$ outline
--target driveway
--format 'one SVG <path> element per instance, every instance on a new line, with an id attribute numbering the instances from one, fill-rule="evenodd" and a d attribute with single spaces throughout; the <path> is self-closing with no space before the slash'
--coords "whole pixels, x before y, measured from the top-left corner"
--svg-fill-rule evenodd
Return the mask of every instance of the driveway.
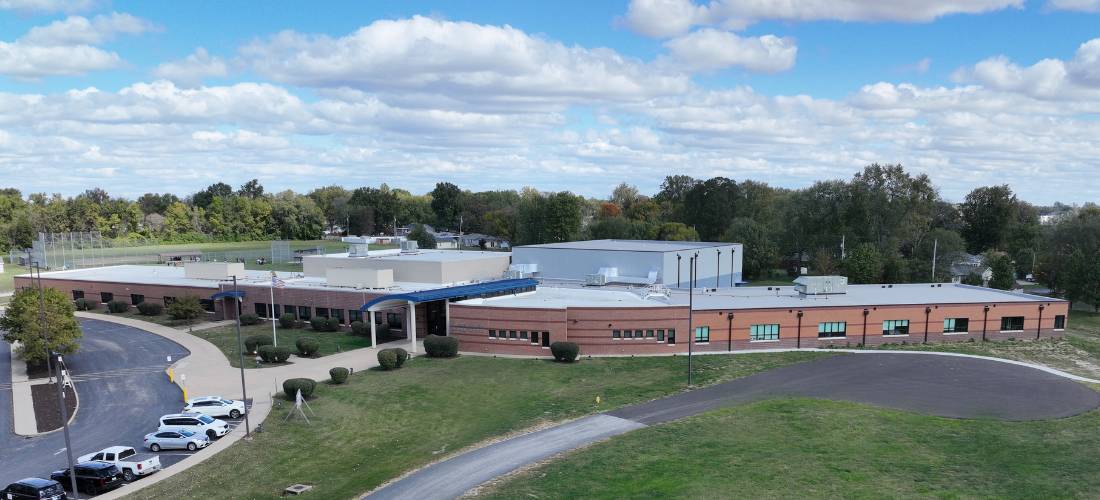
<path id="1" fill-rule="evenodd" d="M 112 445 L 129 445 L 141 450 L 143 435 L 155 429 L 157 418 L 164 414 L 178 412 L 182 407 L 182 396 L 179 388 L 169 382 L 163 371 L 169 364 L 166 357 L 170 355 L 174 361 L 189 354 L 187 350 L 171 341 L 136 328 L 96 320 L 79 319 L 84 335 L 79 353 L 65 358 L 79 397 L 79 410 L 69 430 L 75 457 Z M 50 471 L 67 467 L 62 431 L 28 438 L 15 435 L 12 431 L 11 391 L 5 384 L 11 383 L 7 343 L 0 344 L 0 405 L 0 486 L 30 476 L 45 477 Z M 168 465 L 184 458 L 171 454 L 161 454 L 162 464 Z"/>
<path id="2" fill-rule="evenodd" d="M 982 359 L 949 356 L 890 353 L 843 354 L 763 372 L 732 381 L 588 417 L 479 448 L 421 469 L 366 496 L 373 499 L 450 499 L 496 477 L 563 452 L 642 427 L 695 415 L 717 408 L 779 397 L 806 397 L 851 401 L 945 417 L 1014 420 L 1036 420 L 1072 416 L 1100 407 L 1100 394 L 1077 382 L 1033 368 Z"/>

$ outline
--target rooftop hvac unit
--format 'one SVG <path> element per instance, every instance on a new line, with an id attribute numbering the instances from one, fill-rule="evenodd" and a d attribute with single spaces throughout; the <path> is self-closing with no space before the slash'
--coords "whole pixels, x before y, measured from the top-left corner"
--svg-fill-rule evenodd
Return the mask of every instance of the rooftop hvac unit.
<path id="1" fill-rule="evenodd" d="M 505 271 L 504 276 L 505 279 L 517 279 L 528 278 L 532 277 L 531 273 L 526 272 L 521 270 L 514 270 L 510 269 Z"/>
<path id="2" fill-rule="evenodd" d="M 418 250 L 418 246 L 417 241 L 413 240 L 406 240 L 401 242 L 401 253 L 416 253 Z"/>
<path id="3" fill-rule="evenodd" d="M 364 257 L 369 256 L 369 245 L 365 243 L 354 243 L 349 246 L 349 256 L 354 257 Z"/>
<path id="4" fill-rule="evenodd" d="M 847 277 L 841 276 L 802 276 L 794 280 L 796 292 L 805 295 L 845 294 L 848 281 Z"/>
<path id="5" fill-rule="evenodd" d="M 585 276 L 585 286 L 603 286 L 607 284 L 607 276 L 603 274 L 590 274 Z"/>

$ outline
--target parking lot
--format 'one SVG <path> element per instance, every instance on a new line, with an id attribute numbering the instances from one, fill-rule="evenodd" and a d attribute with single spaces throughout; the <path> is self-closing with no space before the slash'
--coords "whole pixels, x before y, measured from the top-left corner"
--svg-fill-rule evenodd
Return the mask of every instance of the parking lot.
<path id="1" fill-rule="evenodd" d="M 131 327 L 96 320 L 80 319 L 84 336 L 80 352 L 65 358 L 79 398 L 79 409 L 70 427 L 74 458 L 110 446 L 131 446 L 143 453 L 148 453 L 142 446 L 144 435 L 155 430 L 160 415 L 179 412 L 184 406 L 181 390 L 163 373 L 169 364 L 168 355 L 174 361 L 190 354 L 184 348 L 162 337 Z M 48 477 L 50 472 L 67 467 L 63 434 L 59 432 L 27 438 L 12 433 L 12 404 L 10 386 L 9 345 L 0 342 L 0 451 L 0 488 L 16 480 L 29 476 Z M 157 453 L 165 468 L 186 458 L 190 453 L 184 450 Z M 241 422 L 225 418 L 233 429 Z M 232 399 L 236 394 L 222 394 Z"/>

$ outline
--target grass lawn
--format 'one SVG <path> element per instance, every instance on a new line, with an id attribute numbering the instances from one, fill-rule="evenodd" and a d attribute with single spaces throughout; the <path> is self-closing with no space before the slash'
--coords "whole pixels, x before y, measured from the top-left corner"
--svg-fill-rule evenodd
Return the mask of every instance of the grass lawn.
<path id="1" fill-rule="evenodd" d="M 1100 489 L 1100 410 L 1057 421 L 1009 422 L 939 418 L 851 403 L 803 399 L 768 401 L 719 410 L 622 435 L 505 479 L 481 492 L 491 498 L 919 498 L 1094 498 Z"/>
<path id="2" fill-rule="evenodd" d="M 370 347 L 370 336 L 356 336 L 347 331 L 329 332 L 315 332 L 309 329 L 295 328 L 291 329 L 277 328 L 277 339 L 279 345 L 288 347 L 295 352 L 295 343 L 298 338 L 305 336 L 314 337 L 320 342 L 320 356 L 366 347 Z M 192 335 L 202 338 L 216 345 L 227 357 L 234 368 L 239 366 L 238 345 L 235 325 L 193 331 Z M 249 336 L 259 334 L 271 336 L 272 331 L 270 322 L 261 322 L 260 324 L 241 327 L 242 341 Z M 245 368 L 258 368 L 253 356 L 245 355 Z M 264 363 L 263 367 L 272 366 Z M 291 363 L 296 357 L 291 357 Z"/>
<path id="3" fill-rule="evenodd" d="M 686 357 L 610 358 L 585 359 L 573 365 L 541 360 L 466 356 L 455 359 L 413 358 L 400 370 L 389 372 L 373 370 L 354 374 L 344 386 L 319 385 L 311 406 L 316 413 L 311 426 L 297 419 L 283 424 L 288 407 L 276 408 L 264 423 L 264 431 L 251 442 L 240 441 L 209 460 L 133 495 L 139 498 L 278 498 L 285 487 L 297 482 L 315 485 L 314 498 L 351 498 L 401 474 L 488 439 L 540 425 L 663 396 L 684 389 Z M 696 362 L 699 383 L 713 383 L 829 354 L 803 352 L 699 356 Z M 597 395 L 603 399 L 599 407 L 594 403 Z"/>
<path id="4" fill-rule="evenodd" d="M 0 293 L 11 292 L 14 290 L 14 276 L 28 273 L 31 271 L 27 268 L 13 264 L 4 263 L 4 272 L 0 274 Z"/>
<path id="5" fill-rule="evenodd" d="M 879 347 L 885 349 L 928 350 L 983 355 L 1042 364 L 1071 373 L 1092 378 L 1100 378 L 1100 314 L 1071 310 L 1064 339 L 1007 342 L 1003 341 L 946 343 L 899 345 Z"/>
<path id="6" fill-rule="evenodd" d="M 149 316 L 141 315 L 135 306 L 131 306 L 127 312 L 121 313 L 109 313 L 105 304 L 98 304 L 97 308 L 88 312 L 110 316 L 127 318 L 150 322 L 179 329 L 187 330 L 188 326 L 187 322 L 175 320 L 166 314 L 162 314 L 154 316 Z M 214 321 L 212 315 L 204 315 L 194 321 L 193 325 L 197 326 Z"/>

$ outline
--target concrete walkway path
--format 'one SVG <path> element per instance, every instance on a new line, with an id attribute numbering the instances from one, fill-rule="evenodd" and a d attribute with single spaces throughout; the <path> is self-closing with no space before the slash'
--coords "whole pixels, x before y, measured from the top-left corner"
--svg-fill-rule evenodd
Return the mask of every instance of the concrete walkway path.
<path id="1" fill-rule="evenodd" d="M 1100 407 L 1100 393 L 1063 376 L 1016 364 L 961 356 L 916 356 L 905 353 L 882 352 L 876 356 L 845 354 L 782 367 L 728 382 L 651 401 L 570 422 L 475 449 L 416 471 L 365 496 L 371 499 L 415 498 L 419 500 L 455 498 L 487 481 L 557 454 L 646 426 L 688 417 L 718 408 L 778 397 L 806 397 L 851 401 L 940 416 L 963 418 L 989 418 L 1007 420 L 1035 420 L 1072 416 Z"/>
<path id="2" fill-rule="evenodd" d="M 135 327 L 171 340 L 186 348 L 192 354 L 173 363 L 171 367 L 177 381 L 185 374 L 188 396 L 215 395 L 237 399 L 242 398 L 240 369 L 231 366 L 225 354 L 213 344 L 183 330 L 135 319 L 77 311 L 76 316 Z M 328 369 L 341 366 L 357 371 L 377 366 L 377 349 L 388 347 L 405 347 L 408 342 L 401 340 L 375 347 L 358 349 L 313 359 L 291 357 L 292 364 L 275 367 L 245 370 L 245 384 L 252 406 L 248 418 L 252 429 L 266 418 L 272 408 L 272 398 L 285 379 L 305 377 L 320 381 L 329 379 Z M 118 498 L 168 478 L 197 464 L 230 446 L 245 436 L 245 428 L 241 425 L 205 449 L 158 473 L 96 498 Z M 417 348 L 422 351 L 422 345 Z"/>

